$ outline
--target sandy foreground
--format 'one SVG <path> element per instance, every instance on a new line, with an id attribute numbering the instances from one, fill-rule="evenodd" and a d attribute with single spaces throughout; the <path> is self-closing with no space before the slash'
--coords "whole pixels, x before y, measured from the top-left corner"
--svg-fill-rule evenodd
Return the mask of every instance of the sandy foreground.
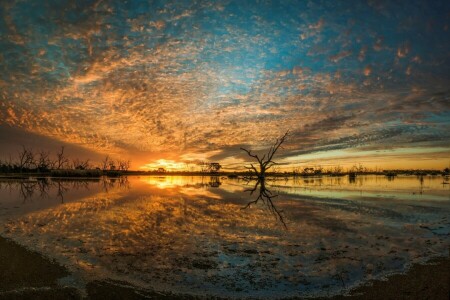
<path id="1" fill-rule="evenodd" d="M 83 295 L 76 289 L 62 286 L 58 284 L 58 280 L 70 274 L 65 268 L 35 252 L 32 252 L 10 240 L 0 237 L 0 299 L 80 299 L 84 298 L 91 299 L 197 299 L 196 297 L 171 293 L 163 294 L 155 292 L 139 290 L 124 283 L 109 281 L 94 281 L 87 284 L 86 289 L 87 295 Z M 431 260 L 425 265 L 415 265 L 405 274 L 392 275 L 385 281 L 375 281 L 352 290 L 349 296 L 342 295 L 333 297 L 332 299 L 449 299 L 450 283 L 450 260 L 448 256 Z"/>

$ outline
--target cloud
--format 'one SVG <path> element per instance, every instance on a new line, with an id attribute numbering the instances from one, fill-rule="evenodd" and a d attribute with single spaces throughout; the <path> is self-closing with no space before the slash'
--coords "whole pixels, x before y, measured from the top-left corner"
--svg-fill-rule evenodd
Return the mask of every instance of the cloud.
<path id="1" fill-rule="evenodd" d="M 419 143 L 419 137 L 442 135 L 445 124 L 434 122 L 430 115 L 449 111 L 448 44 L 438 42 L 441 34 L 431 37 L 412 24 L 395 31 L 399 21 L 392 13 L 395 9 L 387 4 L 368 10 L 365 2 L 357 3 L 350 11 L 347 3 L 283 5 L 273 7 L 263 3 L 257 7 L 221 2 L 195 1 L 188 5 L 169 1 L 157 4 L 142 3 L 126 5 L 120 2 L 99 1 L 86 5 L 62 2 L 54 7 L 23 1 L 3 5 L 4 26 L 0 27 L 1 34 L 0 123 L 34 134 L 89 149 L 94 152 L 111 153 L 118 156 L 133 154 L 139 160 L 164 158 L 181 161 L 198 158 L 222 160 L 232 157 L 242 161 L 245 157 L 238 148 L 243 145 L 261 152 L 289 128 L 293 132 L 292 139 L 286 145 L 286 152 L 300 150 L 308 152 L 361 147 L 377 143 L 382 148 L 386 142 L 400 147 L 410 143 Z M 428 125 L 428 135 L 405 131 L 403 125 Z M 401 16 L 411 12 L 420 20 L 423 16 L 408 8 Z M 429 45 L 427 51 L 412 45 Z M 440 14 L 430 5 L 429 14 Z M 41 22 L 41 16 L 45 16 L 48 22 Z M 403 128 L 397 131 L 387 126 Z"/>
<path id="2" fill-rule="evenodd" d="M 409 43 L 405 43 L 401 45 L 400 45 L 397 50 L 397 55 L 399 58 L 403 58 L 407 56 L 409 53 L 411 49 L 410 50 L 410 45 Z"/>
<path id="3" fill-rule="evenodd" d="M 2 151 L 0 154 L 0 160 L 7 160 L 11 157 L 13 161 L 16 159 L 16 155 L 20 149 L 24 146 L 31 149 L 35 152 L 45 151 L 49 151 L 53 158 L 57 153 L 63 145 L 65 148 L 65 152 L 70 159 L 74 158 L 85 159 L 91 159 L 91 161 L 98 161 L 102 158 L 103 154 L 98 153 L 89 149 L 68 143 L 62 142 L 59 140 L 49 138 L 41 135 L 28 132 L 24 130 L 13 127 L 2 125 L 0 125 L 0 142 L 2 145 Z"/>
<path id="4" fill-rule="evenodd" d="M 351 55 L 352 53 L 351 51 L 347 50 L 346 50 L 334 55 L 330 56 L 329 58 L 332 62 L 336 63 L 340 61 L 342 59 Z"/>

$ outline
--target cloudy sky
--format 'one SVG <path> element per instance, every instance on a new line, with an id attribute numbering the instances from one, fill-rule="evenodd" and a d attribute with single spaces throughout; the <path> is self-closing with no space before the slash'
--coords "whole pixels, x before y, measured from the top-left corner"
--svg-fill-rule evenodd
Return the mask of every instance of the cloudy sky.
<path id="1" fill-rule="evenodd" d="M 448 1 L 199 1 L 38 1 L 18 0 L 0 2 L 0 160 L 23 145 L 39 149 L 55 150 L 64 144 L 71 155 L 98 159 L 106 154 L 131 160 L 134 169 L 163 160 L 179 163 L 200 160 L 218 161 L 228 168 L 240 166 L 246 158 L 238 148 L 263 149 L 286 131 L 290 130 L 288 141 L 279 154 L 280 161 L 290 164 L 352 165 L 359 162 L 367 166 L 413 168 L 444 168 L 450 163 L 450 5 Z"/>

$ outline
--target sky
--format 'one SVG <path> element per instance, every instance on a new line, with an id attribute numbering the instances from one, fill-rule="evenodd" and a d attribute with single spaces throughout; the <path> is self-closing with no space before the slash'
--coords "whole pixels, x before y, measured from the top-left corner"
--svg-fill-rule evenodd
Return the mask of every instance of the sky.
<path id="1" fill-rule="evenodd" d="M 131 160 L 133 170 L 159 167 L 182 168 L 203 161 L 220 162 L 226 170 L 239 169 L 249 160 L 240 147 L 262 152 L 289 129 L 289 138 L 277 154 L 281 169 L 320 165 L 324 167 L 362 165 L 373 168 L 429 168 L 442 169 L 450 164 L 450 1 L 226 1 L 66 1 L 62 0 L 46 1 L 17 0 L 0 2 L 0 160 L 13 156 L 22 145 L 55 152 L 64 145 L 69 155 L 99 161 L 104 155 Z"/>

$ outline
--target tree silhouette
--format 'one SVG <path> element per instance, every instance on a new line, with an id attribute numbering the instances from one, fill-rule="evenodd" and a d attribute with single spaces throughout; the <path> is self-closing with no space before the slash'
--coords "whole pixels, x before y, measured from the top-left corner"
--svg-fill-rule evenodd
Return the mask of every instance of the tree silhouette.
<path id="1" fill-rule="evenodd" d="M 37 167 L 40 172 L 45 172 L 50 170 L 54 166 L 55 162 L 50 159 L 50 155 L 49 152 L 43 151 L 41 151 L 37 160 Z"/>
<path id="2" fill-rule="evenodd" d="M 56 163 L 55 165 L 58 170 L 63 169 L 69 163 L 69 159 L 65 156 L 64 151 L 65 147 L 63 146 L 61 146 L 61 148 L 60 152 L 57 153 L 57 158 Z"/>
<path id="3" fill-rule="evenodd" d="M 102 171 L 106 171 L 108 168 L 110 163 L 110 159 L 109 155 L 106 155 L 104 159 L 102 160 L 101 165 Z"/>
<path id="4" fill-rule="evenodd" d="M 241 147 L 241 150 L 245 151 L 249 156 L 257 160 L 259 167 L 259 172 L 253 164 L 250 165 L 250 167 L 245 167 L 250 170 L 251 170 L 255 173 L 257 177 L 262 179 L 265 178 L 266 172 L 267 170 L 277 163 L 272 160 L 275 154 L 280 147 L 285 141 L 290 131 L 287 131 L 281 138 L 277 139 L 275 143 L 271 147 L 267 153 L 260 158 L 257 154 L 253 154 L 251 151 Z"/>

